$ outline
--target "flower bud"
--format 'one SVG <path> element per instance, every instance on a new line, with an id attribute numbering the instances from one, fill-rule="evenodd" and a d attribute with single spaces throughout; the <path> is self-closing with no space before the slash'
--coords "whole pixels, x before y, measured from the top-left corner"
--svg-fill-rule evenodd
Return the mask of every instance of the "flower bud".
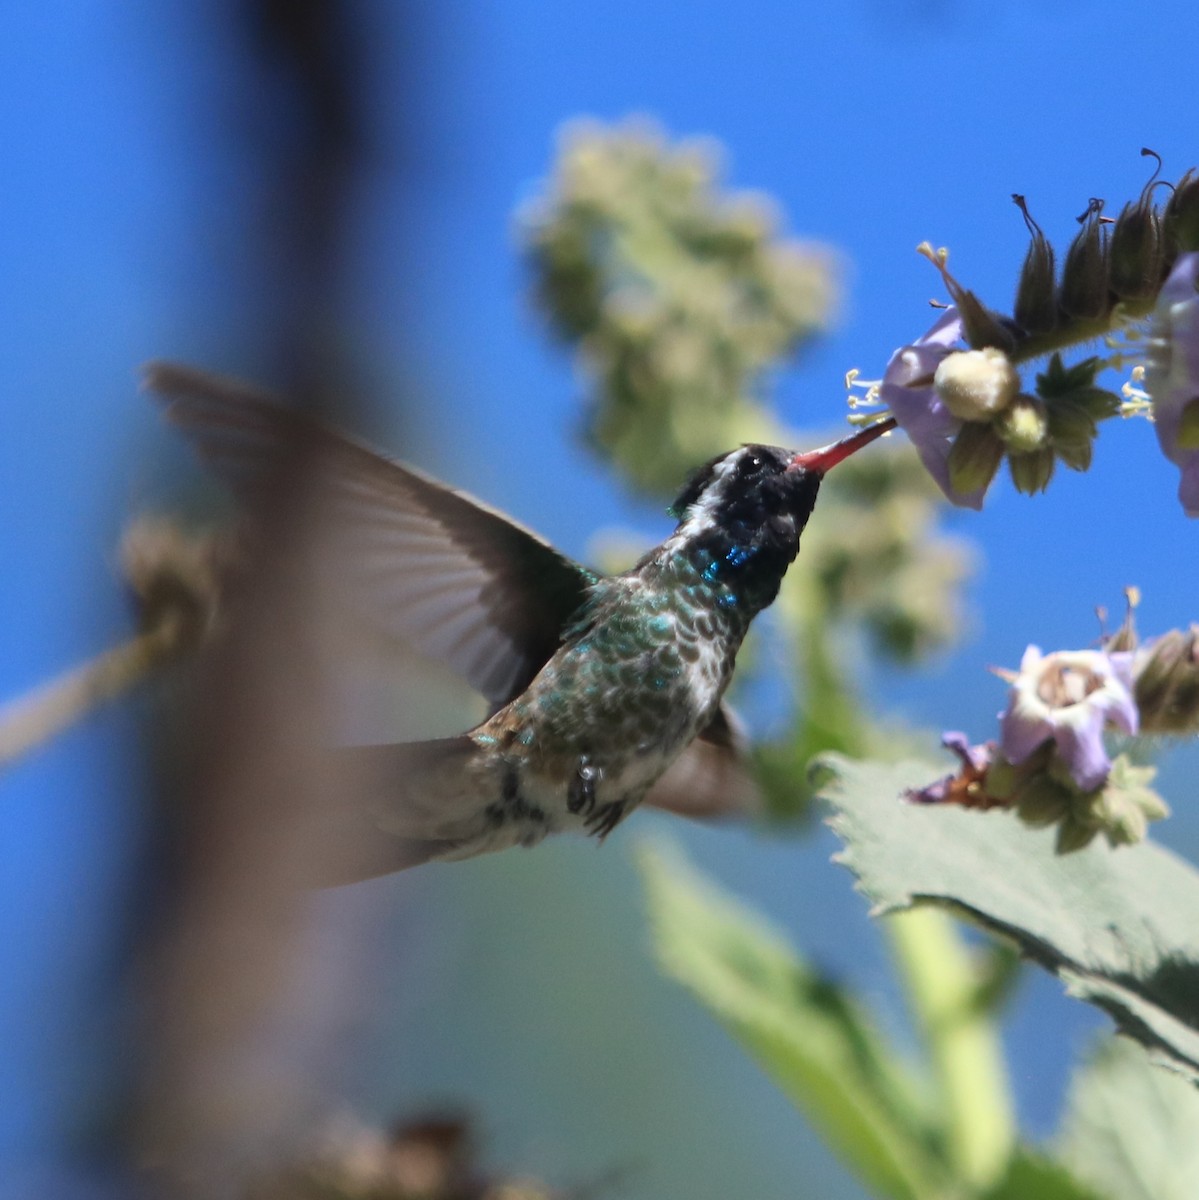
<path id="1" fill-rule="evenodd" d="M 947 355 L 937 366 L 934 378 L 934 388 L 950 413 L 961 420 L 969 422 L 984 421 L 1006 409 L 1016 395 L 1020 385 L 1019 375 L 1009 358 L 999 349 L 990 347 L 979 350 L 960 351 Z"/>
<path id="2" fill-rule="evenodd" d="M 1062 820 L 1070 810 L 1073 793 L 1043 773 L 1030 777 L 1016 795 L 1016 810 L 1021 820 L 1032 827 L 1044 827 Z"/>
<path id="3" fill-rule="evenodd" d="M 1170 810 L 1162 798 L 1148 786 L 1157 773 L 1155 767 L 1134 767 L 1125 755 L 1120 755 L 1113 762 L 1109 777 L 1104 786 L 1075 805 L 1074 815 L 1101 831 L 1112 845 L 1134 844 L 1145 839 L 1149 822 L 1166 818 Z"/>
<path id="4" fill-rule="evenodd" d="M 988 764 L 985 776 L 985 790 L 988 795 L 999 801 L 1012 801 L 1024 780 L 1025 772 L 1010 763 L 997 749 L 993 754 L 992 761 Z"/>
<path id="5" fill-rule="evenodd" d="M 1072 811 L 1064 819 L 1059 826 L 1055 846 L 1056 854 L 1065 855 L 1083 849 L 1093 841 L 1099 831 L 1097 826 L 1081 818 Z"/>
<path id="6" fill-rule="evenodd" d="M 1145 733 L 1180 734 L 1199 732 L 1199 626 L 1193 626 L 1188 630 L 1174 630 L 1145 645 L 1137 656 L 1134 679 L 1134 695 L 1141 717 L 1141 728 Z"/>
<path id="7" fill-rule="evenodd" d="M 1019 394 L 994 422 L 996 431 L 1013 453 L 1029 453 L 1044 448 L 1047 442 L 1049 429 L 1046 406 L 1043 402 L 1026 394 Z"/>
<path id="8" fill-rule="evenodd" d="M 1056 401 L 1047 408 L 1048 427 L 1051 444 L 1056 455 L 1068 467 L 1075 470 L 1084 471 L 1088 469 L 1092 460 L 1093 442 L 1097 432 L 1096 422 L 1082 405 L 1069 400 Z"/>
<path id="9" fill-rule="evenodd" d="M 1055 462 L 1053 450 L 1047 447 L 1030 453 L 1010 452 L 1008 458 L 1009 472 L 1016 489 L 1024 495 L 1033 495 L 1045 491 L 1053 474 Z"/>
<path id="10" fill-rule="evenodd" d="M 1003 443 L 989 424 L 968 421 L 963 424 L 949 452 L 946 464 L 951 488 L 960 493 L 969 493 L 987 488 L 997 472 L 1004 453 Z"/>
<path id="11" fill-rule="evenodd" d="M 1199 450 L 1199 396 L 1187 402 L 1182 408 L 1178 432 L 1176 439 L 1176 445 L 1179 450 Z"/>
<path id="12" fill-rule="evenodd" d="M 1028 334 L 1043 334 L 1053 330 L 1057 322 L 1057 312 L 1054 250 L 1041 230 L 1029 213 L 1023 196 L 1014 193 L 1012 199 L 1020 209 L 1031 237 L 1019 280 L 1013 314 L 1018 325 Z"/>
<path id="13" fill-rule="evenodd" d="M 1084 320 L 1099 318 L 1108 312 L 1111 305 L 1109 286 L 1109 241 L 1106 228 L 1100 221 L 1101 201 L 1093 200 L 1081 220 L 1082 228 L 1068 251 L 1058 295 L 1058 307 L 1066 317 Z"/>

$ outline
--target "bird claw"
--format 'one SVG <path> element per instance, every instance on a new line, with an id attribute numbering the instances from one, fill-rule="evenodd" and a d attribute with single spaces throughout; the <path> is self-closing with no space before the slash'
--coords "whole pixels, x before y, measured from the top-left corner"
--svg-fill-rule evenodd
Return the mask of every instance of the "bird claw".
<path id="1" fill-rule="evenodd" d="M 591 764 L 585 755 L 580 757 L 578 768 L 571 780 L 568 791 L 567 802 L 568 809 L 573 815 L 585 811 L 589 816 L 594 812 L 596 801 L 596 788 L 602 776 L 602 769 Z"/>
<path id="2" fill-rule="evenodd" d="M 601 841 L 609 835 L 624 816 L 626 805 L 624 800 L 610 802 L 605 805 L 589 818 L 586 824 L 588 832 L 598 837 Z"/>

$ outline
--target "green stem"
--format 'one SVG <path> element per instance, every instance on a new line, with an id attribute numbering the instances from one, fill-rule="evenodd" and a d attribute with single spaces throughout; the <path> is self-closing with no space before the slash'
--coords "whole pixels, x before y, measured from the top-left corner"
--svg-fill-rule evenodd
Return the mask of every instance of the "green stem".
<path id="1" fill-rule="evenodd" d="M 928 906 L 895 914 L 883 922 L 904 982 L 909 1002 L 924 1041 L 941 1098 L 945 1122 L 947 1160 L 956 1177 L 972 1188 L 982 1188 L 996 1181 L 1009 1160 L 1015 1140 L 1015 1120 L 1003 1052 L 995 1022 L 979 1002 L 979 977 L 951 917 Z"/>
<path id="2" fill-rule="evenodd" d="M 182 626 L 178 620 L 169 619 L 152 629 L 82 665 L 0 709 L 0 770 L 57 735 L 98 706 L 123 694 L 138 684 L 153 671 L 176 657 L 185 641 L 180 635 Z"/>
<path id="3" fill-rule="evenodd" d="M 1048 333 L 1031 336 L 1017 346 L 1010 356 L 1012 362 L 1019 363 L 1034 361 L 1051 353 L 1098 340 L 1130 321 L 1141 321 L 1153 311 L 1156 299 L 1140 301 L 1122 301 L 1108 316 L 1086 320 L 1076 319 Z"/>

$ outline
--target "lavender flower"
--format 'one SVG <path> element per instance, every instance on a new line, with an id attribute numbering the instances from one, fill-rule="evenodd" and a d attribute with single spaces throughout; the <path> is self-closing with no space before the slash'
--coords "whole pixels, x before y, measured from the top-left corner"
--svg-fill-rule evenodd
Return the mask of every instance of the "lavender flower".
<path id="1" fill-rule="evenodd" d="M 1019 766 L 1051 737 L 1074 783 L 1085 792 L 1102 786 L 1112 766 L 1103 744 L 1103 730 L 1109 722 L 1131 735 L 1138 731 L 1138 712 L 1132 696 L 1132 653 L 1092 651 L 1058 651 L 1044 656 L 1037 646 L 1028 646 L 1013 684 L 1008 709 L 1001 714 L 1001 750 L 1008 761 Z"/>
<path id="2" fill-rule="evenodd" d="M 940 365 L 953 351 L 962 334 L 962 321 L 955 307 L 949 307 L 926 333 L 915 342 L 896 351 L 887 366 L 879 392 L 879 401 L 888 408 L 914 444 L 923 463 L 950 501 L 960 506 L 981 509 L 985 486 L 967 493 L 956 491 L 950 483 L 948 459 L 953 442 L 963 422 L 950 411 L 934 386 L 934 378 Z"/>
<path id="3" fill-rule="evenodd" d="M 922 788 L 909 789 L 906 793 L 907 800 L 924 804 L 956 804 L 968 807 L 991 807 L 994 802 L 986 793 L 984 785 L 994 749 L 994 742 L 972 746 L 964 733 L 957 731 L 945 731 L 942 736 L 942 746 L 958 757 L 960 764 L 958 772 L 944 777 Z"/>
<path id="4" fill-rule="evenodd" d="M 1178 496 L 1188 517 L 1199 517 L 1199 293 L 1195 290 L 1199 276 L 1199 251 L 1181 254 L 1160 292 L 1154 323 L 1154 336 L 1144 378 L 1145 390 L 1153 400 L 1155 428 L 1163 453 L 1182 470 Z"/>

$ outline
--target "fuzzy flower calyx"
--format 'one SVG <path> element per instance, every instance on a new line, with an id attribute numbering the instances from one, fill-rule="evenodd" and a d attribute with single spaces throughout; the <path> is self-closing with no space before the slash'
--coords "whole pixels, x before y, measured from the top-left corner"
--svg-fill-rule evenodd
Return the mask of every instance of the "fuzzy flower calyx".
<path id="1" fill-rule="evenodd" d="M 1143 733 L 1183 735 L 1199 732 L 1199 625 L 1186 630 L 1173 630 L 1144 644 L 1134 657 L 1134 694 L 1140 715 L 1141 729 Z"/>
<path id="2" fill-rule="evenodd" d="M 1087 792 L 1102 786 L 1112 765 L 1103 744 L 1103 731 L 1109 723 L 1129 734 L 1137 733 L 1140 719 L 1132 695 L 1132 655 L 1099 651 L 1058 651 L 1044 656 L 1037 646 L 1028 646 L 1013 684 L 1008 707 L 1001 715 L 1001 748 L 1007 760 L 1018 766 L 1051 739 L 1075 786 Z"/>
<path id="3" fill-rule="evenodd" d="M 950 413 L 961 421 L 986 421 L 1005 410 L 1019 391 L 1020 381 L 1018 373 L 1005 353 L 993 346 L 978 350 L 967 350 L 950 352 L 938 365 L 934 375 L 934 389 Z"/>

